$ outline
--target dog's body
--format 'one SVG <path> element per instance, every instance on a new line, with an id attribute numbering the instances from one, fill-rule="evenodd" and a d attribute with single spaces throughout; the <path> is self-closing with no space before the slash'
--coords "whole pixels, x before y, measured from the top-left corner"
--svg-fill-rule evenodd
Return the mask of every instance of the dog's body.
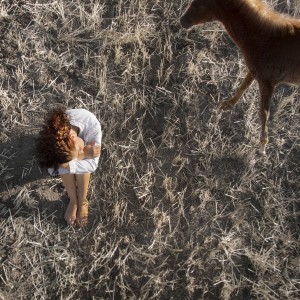
<path id="1" fill-rule="evenodd" d="M 217 20 L 221 22 L 230 36 L 242 52 L 244 58 L 248 69 L 248 73 L 237 92 L 233 98 L 222 103 L 221 108 L 226 109 L 231 108 L 238 101 L 254 79 L 258 81 L 260 92 L 260 114 L 262 125 L 262 129 L 260 141 L 260 151 L 264 154 L 268 138 L 268 133 L 267 124 L 269 113 L 270 101 L 276 84 L 283 82 L 296 84 L 300 84 L 300 20 L 283 15 L 271 10 L 259 0 L 194 0 L 180 20 L 181 24 L 184 28 L 189 28 L 195 25 Z"/>

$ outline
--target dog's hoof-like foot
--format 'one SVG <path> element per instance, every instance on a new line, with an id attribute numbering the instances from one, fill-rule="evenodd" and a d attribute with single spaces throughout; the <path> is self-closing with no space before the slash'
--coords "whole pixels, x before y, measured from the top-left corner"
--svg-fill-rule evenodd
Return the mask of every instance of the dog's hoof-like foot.
<path id="1" fill-rule="evenodd" d="M 234 103 L 230 100 L 225 100 L 227 101 L 223 101 L 220 105 L 220 108 L 224 110 L 228 110 L 232 109 L 235 103 Z"/>
<path id="2" fill-rule="evenodd" d="M 266 145 L 265 144 L 261 144 L 259 148 L 259 153 L 263 156 L 267 155 L 266 154 Z"/>

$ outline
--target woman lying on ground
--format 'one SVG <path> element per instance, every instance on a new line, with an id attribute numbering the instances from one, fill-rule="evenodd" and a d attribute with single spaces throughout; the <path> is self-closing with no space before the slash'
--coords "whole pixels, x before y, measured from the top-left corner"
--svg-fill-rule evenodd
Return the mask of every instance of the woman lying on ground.
<path id="1" fill-rule="evenodd" d="M 80 226 L 86 225 L 88 214 L 88 205 L 87 196 L 90 178 L 91 173 L 97 169 L 99 158 L 101 151 L 101 142 L 102 134 L 100 124 L 94 114 L 84 109 L 73 109 L 65 110 L 60 108 L 52 110 L 47 117 L 37 140 L 37 157 L 41 166 L 47 167 L 50 175 L 60 175 L 61 179 L 69 197 L 70 201 L 65 213 L 65 219 L 68 224 L 74 224 L 75 222 Z"/>

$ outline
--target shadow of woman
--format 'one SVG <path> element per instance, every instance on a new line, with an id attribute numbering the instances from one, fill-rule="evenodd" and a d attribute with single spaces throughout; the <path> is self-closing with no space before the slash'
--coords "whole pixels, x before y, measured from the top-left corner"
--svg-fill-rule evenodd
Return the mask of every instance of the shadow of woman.
<path id="1" fill-rule="evenodd" d="M 67 197 L 64 193 L 64 190 L 59 179 L 49 175 L 47 169 L 40 168 L 37 162 L 35 152 L 35 142 L 37 135 L 24 135 L 13 140 L 8 143 L 0 143 L 0 217 L 6 217 L 10 214 L 23 217 L 27 216 L 38 210 L 51 214 L 54 212 L 55 219 L 60 220 L 63 216 L 63 212 L 67 202 Z"/>
<path id="2" fill-rule="evenodd" d="M 47 170 L 40 168 L 35 158 L 35 142 L 36 136 L 32 135 L 25 135 L 15 139 L 10 142 L 5 144 L 0 142 L 0 194 L 8 189 L 21 184 L 23 185 L 29 182 L 37 180 L 44 178 L 48 176 Z"/>

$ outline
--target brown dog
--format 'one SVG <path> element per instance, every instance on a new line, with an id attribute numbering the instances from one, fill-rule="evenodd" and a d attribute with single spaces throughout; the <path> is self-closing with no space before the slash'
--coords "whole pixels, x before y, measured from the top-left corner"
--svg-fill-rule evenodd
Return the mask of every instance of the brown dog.
<path id="1" fill-rule="evenodd" d="M 187 29 L 195 25 L 217 20 L 223 24 L 231 38 L 239 48 L 243 55 L 248 69 L 248 73 L 235 95 L 232 99 L 223 102 L 221 106 L 224 109 L 228 109 L 238 102 L 244 92 L 250 85 L 254 79 L 258 81 L 260 92 L 260 115 L 262 126 L 260 142 L 260 152 L 265 154 L 265 150 L 268 139 L 268 131 L 267 124 L 269 113 L 270 101 L 276 84 L 282 82 L 300 84 L 300 20 L 277 13 L 269 8 L 259 0 L 193 0 L 189 7 L 180 20 L 182 27 Z"/>

